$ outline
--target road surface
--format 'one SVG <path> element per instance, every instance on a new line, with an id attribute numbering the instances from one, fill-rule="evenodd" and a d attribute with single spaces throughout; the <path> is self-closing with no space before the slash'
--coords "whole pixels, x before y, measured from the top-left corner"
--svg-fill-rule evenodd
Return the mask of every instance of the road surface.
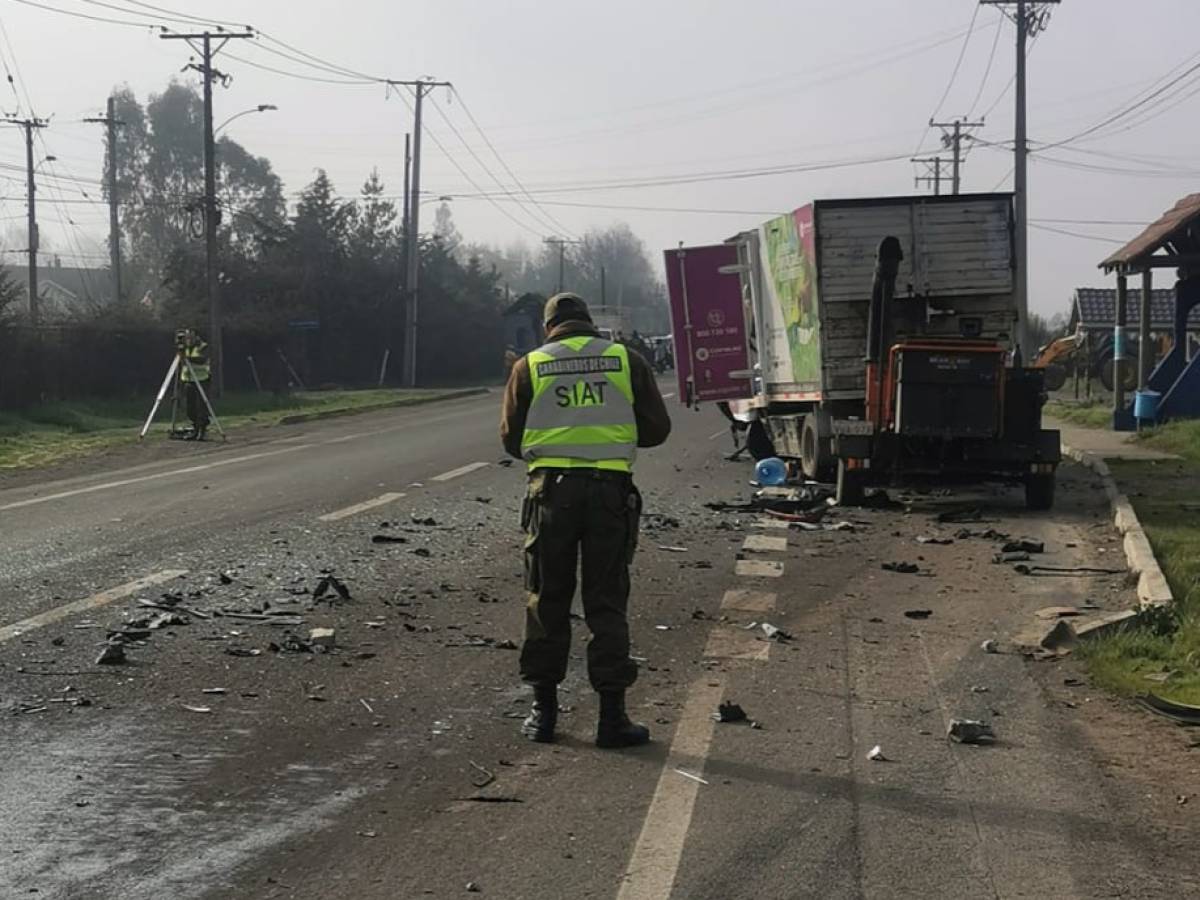
<path id="1" fill-rule="evenodd" d="M 722 460 L 728 439 L 719 415 L 677 411 L 672 441 L 638 460 L 648 515 L 636 564 L 632 627 L 642 671 L 630 707 L 654 731 L 654 744 L 625 753 L 591 746 L 596 704 L 582 668 L 583 623 L 563 701 L 563 739 L 554 746 L 530 745 L 517 734 L 527 699 L 515 676 L 523 604 L 517 519 L 523 480 L 520 467 L 500 464 L 496 395 L 244 434 L 225 445 L 171 445 L 143 464 L 128 454 L 78 469 L 70 478 L 0 482 L 0 898 L 413 898 L 474 893 L 507 900 L 971 897 L 1150 898 L 1200 895 L 1192 860 L 1199 778 L 1186 733 L 1091 688 L 1074 660 L 1028 660 L 1012 643 L 1044 607 L 1092 604 L 1115 610 L 1133 600 L 1122 576 L 1034 578 L 992 561 L 997 541 L 957 533 L 990 529 L 1046 542 L 1045 565 L 1120 567 L 1120 543 L 1108 526 L 1106 500 L 1089 473 L 1065 467 L 1053 515 L 1026 514 L 1016 491 L 916 496 L 906 508 L 863 510 L 841 517 L 853 530 L 810 532 L 772 526 L 753 513 L 704 506 L 748 499 L 749 464 Z M 159 612 L 138 601 L 178 606 L 189 624 L 169 624 L 130 646 L 126 665 L 95 665 L 106 631 Z M 952 744 L 944 736 L 954 717 L 988 719 L 1000 738 L 989 748 Z M 759 726 L 712 721 L 721 701 L 737 702 Z M 310 627 L 335 628 L 333 652 L 304 652 Z M 936 513 L 967 503 L 986 521 L 939 524 Z M 351 600 L 312 595 L 329 572 L 350 588 Z M 887 562 L 916 562 L 915 575 L 883 570 Z M 791 640 L 766 640 L 762 622 L 785 630 Z"/>

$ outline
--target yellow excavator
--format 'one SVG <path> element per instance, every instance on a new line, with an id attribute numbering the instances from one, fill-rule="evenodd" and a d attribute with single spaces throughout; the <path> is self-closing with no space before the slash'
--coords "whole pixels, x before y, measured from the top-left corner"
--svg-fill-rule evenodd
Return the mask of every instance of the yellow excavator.
<path id="1" fill-rule="evenodd" d="M 1080 324 L 1073 333 L 1056 339 L 1040 348 L 1032 366 L 1044 370 L 1044 386 L 1046 391 L 1057 391 L 1065 385 L 1068 372 L 1065 363 L 1082 347 L 1084 340 L 1084 332 Z"/>

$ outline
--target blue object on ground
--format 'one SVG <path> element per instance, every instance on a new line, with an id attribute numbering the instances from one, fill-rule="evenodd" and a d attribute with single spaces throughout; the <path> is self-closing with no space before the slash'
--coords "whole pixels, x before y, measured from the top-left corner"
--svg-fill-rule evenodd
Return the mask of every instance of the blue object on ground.
<path id="1" fill-rule="evenodd" d="M 782 460 L 776 457 L 769 457 L 758 462 L 756 466 L 756 478 L 759 486 L 779 486 L 785 484 L 787 479 L 787 466 Z"/>
<path id="2" fill-rule="evenodd" d="M 1159 403 L 1161 395 L 1157 390 L 1136 391 L 1133 412 L 1136 419 L 1144 421 L 1153 421 L 1157 419 Z"/>

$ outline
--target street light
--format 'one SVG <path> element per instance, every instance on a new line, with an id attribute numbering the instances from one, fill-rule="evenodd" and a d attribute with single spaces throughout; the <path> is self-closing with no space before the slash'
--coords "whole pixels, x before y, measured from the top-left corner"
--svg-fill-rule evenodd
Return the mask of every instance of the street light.
<path id="1" fill-rule="evenodd" d="M 213 130 L 214 136 L 222 130 L 234 120 L 243 116 L 255 113 L 260 113 L 268 111 L 275 111 L 279 108 L 273 104 L 260 104 L 257 106 L 237 113 L 227 119 Z"/>
<path id="2" fill-rule="evenodd" d="M 53 162 L 57 161 L 57 157 L 54 155 L 46 155 L 34 168 L 35 173 L 44 164 Z"/>

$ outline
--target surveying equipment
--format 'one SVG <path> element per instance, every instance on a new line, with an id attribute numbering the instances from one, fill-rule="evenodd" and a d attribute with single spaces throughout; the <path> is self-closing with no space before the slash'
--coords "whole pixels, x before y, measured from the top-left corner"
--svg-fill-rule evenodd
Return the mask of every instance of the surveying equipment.
<path id="1" fill-rule="evenodd" d="M 169 389 L 171 390 L 172 400 L 171 425 L 169 434 L 171 438 L 181 437 L 181 432 L 177 425 L 182 375 L 186 371 L 191 379 L 188 383 L 194 385 L 206 408 L 212 423 L 225 441 L 227 437 L 214 411 L 208 396 L 191 363 L 186 354 L 189 336 L 187 330 L 176 330 L 174 337 L 175 354 L 160 387 L 151 410 L 139 434 L 139 439 L 144 439 Z"/>

